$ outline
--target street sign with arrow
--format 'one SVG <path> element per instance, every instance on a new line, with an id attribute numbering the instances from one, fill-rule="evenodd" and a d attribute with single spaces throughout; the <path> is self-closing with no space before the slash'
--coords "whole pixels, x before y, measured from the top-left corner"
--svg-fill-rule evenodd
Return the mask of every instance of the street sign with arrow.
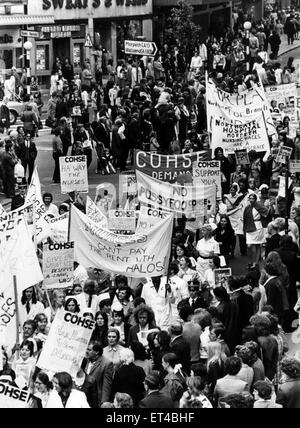
<path id="1" fill-rule="evenodd" d="M 156 44 L 153 42 L 141 41 L 125 40 L 125 54 L 129 55 L 142 56 L 155 56 L 158 50 Z"/>

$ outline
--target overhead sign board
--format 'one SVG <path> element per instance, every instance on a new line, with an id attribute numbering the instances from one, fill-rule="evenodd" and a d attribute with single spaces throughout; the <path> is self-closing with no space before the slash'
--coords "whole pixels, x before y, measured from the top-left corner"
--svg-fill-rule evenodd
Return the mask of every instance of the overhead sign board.
<path id="1" fill-rule="evenodd" d="M 155 56 L 158 50 L 156 44 L 153 42 L 141 41 L 125 40 L 125 54 L 129 55 L 144 56 Z"/>

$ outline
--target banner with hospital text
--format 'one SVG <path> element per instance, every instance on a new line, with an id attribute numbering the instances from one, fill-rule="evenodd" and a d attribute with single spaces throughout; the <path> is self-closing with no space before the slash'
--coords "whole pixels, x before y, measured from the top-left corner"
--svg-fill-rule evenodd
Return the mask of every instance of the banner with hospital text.
<path id="1" fill-rule="evenodd" d="M 185 214 L 186 216 L 201 215 L 205 215 L 211 212 L 215 213 L 216 203 L 216 185 L 206 186 L 184 186 L 161 182 L 161 181 L 154 179 L 138 171 L 137 172 L 138 196 L 139 200 L 142 204 L 149 205 L 157 209 L 161 209 L 179 214 Z"/>
<path id="2" fill-rule="evenodd" d="M 49 371 L 53 373 L 62 372 L 68 372 L 74 379 L 79 370 L 95 326 L 95 322 L 88 318 L 84 318 L 81 314 L 74 314 L 59 310 L 56 314 L 37 364 L 40 369 Z"/>
<path id="3" fill-rule="evenodd" d="M 238 94 L 231 94 L 220 89 L 212 82 L 208 80 L 206 90 L 207 110 L 208 130 L 212 132 L 215 119 L 223 119 L 228 122 L 236 124 L 243 124 L 247 121 L 257 120 L 258 117 L 262 117 L 266 125 L 268 136 L 277 135 L 276 129 L 270 112 L 269 104 L 263 86 L 259 84 L 250 89 Z"/>
<path id="4" fill-rule="evenodd" d="M 137 226 L 136 233 L 142 233 L 153 228 L 154 227 L 161 224 L 165 219 L 171 216 L 170 212 L 164 211 L 160 209 L 157 209 L 143 205 L 142 205 L 139 212 L 139 217 Z"/>
<path id="5" fill-rule="evenodd" d="M 175 183 L 180 178 L 184 178 L 185 174 L 189 178 L 189 182 L 192 182 L 193 169 L 193 165 L 195 162 L 211 160 L 211 151 L 202 151 L 193 153 L 189 153 L 181 155 L 163 155 L 141 151 L 135 151 L 135 169 L 153 178 L 166 182 Z"/>
<path id="6" fill-rule="evenodd" d="M 257 152 L 270 152 L 270 146 L 266 128 L 263 118 L 261 117 L 256 120 L 240 124 L 234 124 L 218 118 L 214 119 L 212 129 L 212 149 L 214 150 L 219 147 L 222 147 L 224 151 L 224 155 L 234 154 L 238 150 L 246 149 L 249 152 L 253 150 Z"/>
<path id="7" fill-rule="evenodd" d="M 171 216 L 150 231 L 144 233 L 132 235 L 116 235 L 115 233 L 102 228 L 91 220 L 84 214 L 72 206 L 71 209 L 71 216 L 70 239 L 75 242 L 75 260 L 86 268 L 93 266 L 103 270 L 125 275 L 129 277 L 140 278 L 145 276 L 152 277 L 160 276 L 167 273 L 171 247 L 171 240 L 173 224 L 173 217 Z"/>

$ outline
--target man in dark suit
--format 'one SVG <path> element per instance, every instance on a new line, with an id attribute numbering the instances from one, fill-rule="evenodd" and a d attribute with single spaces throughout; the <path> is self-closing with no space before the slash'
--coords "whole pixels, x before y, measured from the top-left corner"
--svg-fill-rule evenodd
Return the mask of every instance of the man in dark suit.
<path id="1" fill-rule="evenodd" d="M 198 280 L 193 280 L 193 281 L 189 283 L 188 288 L 189 294 L 189 298 L 185 299 L 180 302 L 180 306 L 190 306 L 194 313 L 196 309 L 203 308 L 207 308 L 207 304 L 203 298 L 200 294 L 200 284 Z"/>
<path id="2" fill-rule="evenodd" d="M 155 408 L 170 409 L 174 407 L 172 399 L 159 391 L 161 384 L 161 380 L 159 371 L 151 371 L 145 379 L 145 387 L 147 395 L 144 399 L 139 402 L 139 408 Z"/>
<path id="3" fill-rule="evenodd" d="M 178 361 L 182 366 L 183 371 L 188 375 L 190 375 L 190 369 L 191 365 L 190 361 L 191 355 L 190 346 L 182 336 L 183 332 L 183 325 L 179 324 L 174 324 L 169 327 L 169 335 L 171 336 L 170 351 L 174 353 L 177 357 Z"/>
<path id="4" fill-rule="evenodd" d="M 86 394 L 88 402 L 91 408 L 100 408 L 104 402 L 109 402 L 111 397 L 111 392 L 113 376 L 113 364 L 104 357 L 103 356 L 103 348 L 99 343 L 95 342 L 90 344 L 87 349 L 86 357 L 83 361 L 81 368 L 85 374 L 85 380 L 81 388 L 82 391 Z"/>

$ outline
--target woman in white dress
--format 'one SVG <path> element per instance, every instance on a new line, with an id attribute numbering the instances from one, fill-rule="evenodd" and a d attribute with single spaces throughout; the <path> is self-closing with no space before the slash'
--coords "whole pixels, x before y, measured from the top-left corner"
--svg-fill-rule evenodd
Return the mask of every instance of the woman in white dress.
<path id="1" fill-rule="evenodd" d="M 208 225 L 204 225 L 202 229 L 203 237 L 197 244 L 196 248 L 199 254 L 199 257 L 197 261 L 197 270 L 202 280 L 204 279 L 205 273 L 210 267 L 210 261 L 214 256 L 218 256 L 220 254 L 220 250 L 219 245 L 213 237 L 213 230 L 211 225 L 207 224 Z"/>
<path id="2" fill-rule="evenodd" d="M 251 262 L 253 267 L 259 264 L 261 257 L 261 253 L 262 245 L 266 243 L 266 235 L 264 227 L 262 223 L 263 219 L 267 217 L 269 213 L 269 209 L 264 206 L 258 202 L 257 194 L 252 193 L 249 197 L 249 205 L 245 208 L 244 215 L 244 230 L 246 234 L 246 238 L 247 244 L 251 251 Z"/>
<path id="3" fill-rule="evenodd" d="M 73 388 L 73 381 L 71 376 L 68 373 L 64 372 L 55 374 L 53 381 L 54 390 L 50 394 L 48 401 L 45 408 L 51 409 L 56 408 L 62 409 L 65 408 L 90 408 L 89 404 L 88 404 L 86 395 L 84 393 Z"/>

